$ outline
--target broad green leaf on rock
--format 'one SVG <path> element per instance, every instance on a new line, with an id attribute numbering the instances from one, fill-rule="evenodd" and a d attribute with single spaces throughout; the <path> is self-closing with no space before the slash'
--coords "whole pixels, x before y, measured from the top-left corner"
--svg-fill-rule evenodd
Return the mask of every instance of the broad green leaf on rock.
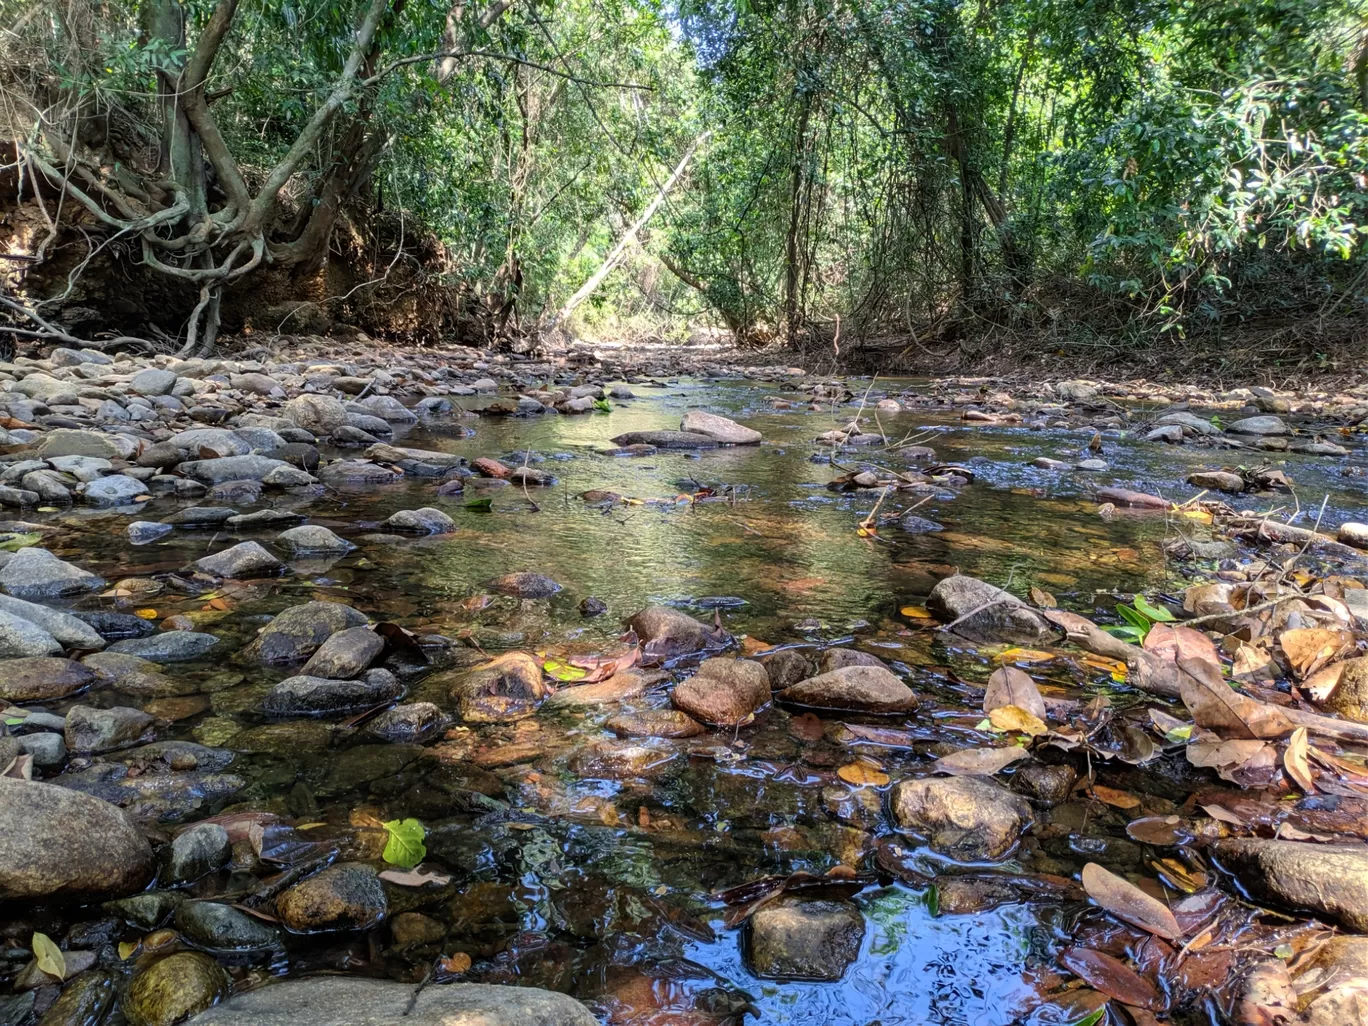
<path id="1" fill-rule="evenodd" d="M 386 821 L 382 825 L 389 835 L 382 856 L 385 862 L 406 869 L 410 869 L 419 864 L 426 855 L 426 848 L 424 843 L 425 829 L 417 819 L 410 819 Z"/>

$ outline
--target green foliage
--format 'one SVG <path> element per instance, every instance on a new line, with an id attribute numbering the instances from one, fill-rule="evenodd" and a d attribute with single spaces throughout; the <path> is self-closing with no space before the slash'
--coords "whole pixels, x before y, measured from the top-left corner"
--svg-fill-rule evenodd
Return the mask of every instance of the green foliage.
<path id="1" fill-rule="evenodd" d="M 410 819 L 386 821 L 382 824 L 389 835 L 382 856 L 385 862 L 408 870 L 419 864 L 426 855 L 426 848 L 424 843 L 425 829 L 417 819 Z"/>
<path id="2" fill-rule="evenodd" d="M 1125 624 L 1106 628 L 1109 633 L 1129 641 L 1142 643 L 1155 623 L 1162 622 L 1173 622 L 1176 618 L 1166 609 L 1153 605 L 1147 601 L 1143 595 L 1136 594 L 1131 605 L 1119 604 L 1115 610 Z"/>

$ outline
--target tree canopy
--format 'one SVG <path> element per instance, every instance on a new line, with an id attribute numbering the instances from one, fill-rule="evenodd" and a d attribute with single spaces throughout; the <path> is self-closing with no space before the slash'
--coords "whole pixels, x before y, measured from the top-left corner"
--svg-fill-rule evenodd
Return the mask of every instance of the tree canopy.
<path id="1" fill-rule="evenodd" d="M 1060 346 L 1131 334 L 1177 337 L 1244 324 L 1362 322 L 1368 191 L 1368 5 L 1362 0 L 1259 0 L 1234 6 L 1201 0 L 664 0 L 493 0 L 484 7 L 446 0 L 68 0 L 4 0 L 0 49 L 7 194 L 40 207 L 49 226 L 5 267 L 18 287 L 60 249 L 119 262 L 170 280 L 187 298 L 167 328 L 191 352 L 212 345 L 224 296 L 269 273 L 303 285 L 351 254 L 344 240 L 385 237 L 369 267 L 378 278 L 427 239 L 441 244 L 428 267 L 496 332 L 534 331 L 572 315 L 579 329 L 608 331 L 709 321 L 755 343 L 777 338 L 924 340 L 1021 331 Z M 63 277 L 4 301 L 18 329 L 62 336 L 61 305 L 74 282 L 71 260 Z"/>

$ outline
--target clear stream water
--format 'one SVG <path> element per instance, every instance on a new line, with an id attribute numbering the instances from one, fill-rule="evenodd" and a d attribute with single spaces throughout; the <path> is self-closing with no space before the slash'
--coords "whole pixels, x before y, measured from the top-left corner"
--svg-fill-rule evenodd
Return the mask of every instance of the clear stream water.
<path id="1" fill-rule="evenodd" d="M 986 911 L 946 913 L 928 890 L 874 882 L 853 898 L 867 922 L 860 954 L 836 984 L 760 979 L 749 970 L 744 929 L 726 929 L 716 891 L 767 875 L 868 863 L 871 842 L 889 831 L 874 818 L 860 830 L 830 815 L 822 790 L 845 787 L 833 770 L 863 751 L 897 780 L 925 768 L 931 743 L 975 737 L 972 683 L 981 683 L 996 652 L 947 644 L 923 622 L 901 614 L 952 569 L 1021 589 L 1036 584 L 1078 611 L 1109 610 L 1116 592 L 1164 593 L 1194 571 L 1165 559 L 1163 515 L 1099 517 L 1092 489 L 1110 483 L 1184 500 L 1189 469 L 1220 465 L 1230 453 L 1106 438 L 1106 474 L 1032 469 L 1037 455 L 1076 461 L 1092 432 L 963 425 L 953 413 L 908 411 L 880 418 L 890 440 L 916 434 L 946 462 L 971 468 L 975 484 L 939 492 L 916 511 L 946 529 L 916 536 L 887 525 L 874 540 L 856 535 L 878 492 L 836 493 L 825 487 L 839 473 L 813 437 L 849 419 L 855 407 L 773 410 L 774 386 L 684 381 L 637 391 L 608 414 L 450 421 L 396 435 L 394 444 L 531 463 L 558 478 L 526 495 L 516 485 L 436 499 L 430 480 L 336 491 L 300 509 L 361 547 L 339 561 L 298 563 L 287 577 L 225 587 L 226 612 L 171 593 L 147 601 L 159 618 L 181 612 L 237 650 L 278 610 L 313 597 L 347 601 L 373 618 L 495 649 L 582 652 L 612 649 L 628 615 L 650 603 L 672 603 L 761 643 L 850 644 L 888 659 L 928 701 L 917 715 L 881 721 L 927 740 L 908 749 L 849 744 L 833 758 L 792 736 L 790 711 L 774 708 L 749 727 L 682 741 L 647 741 L 664 762 L 638 777 L 603 771 L 576 755 L 613 737 L 600 726 L 619 706 L 542 711 L 531 721 L 457 731 L 469 751 L 530 744 L 533 758 L 474 771 L 509 803 L 506 812 L 474 813 L 432 783 L 451 767 L 312 722 L 266 728 L 258 707 L 265 688 L 288 673 L 229 658 L 169 668 L 176 678 L 215 690 L 161 702 L 154 711 L 176 717 L 166 736 L 225 740 L 250 786 L 233 804 L 343 825 L 361 812 L 384 818 L 420 817 L 428 827 L 429 860 L 456 878 L 440 901 L 411 904 L 449 928 L 441 942 L 399 947 L 383 924 L 368 935 L 297 938 L 262 971 L 294 973 L 321 967 L 419 980 L 438 955 L 466 952 L 474 964 L 460 979 L 537 984 L 573 992 L 614 1023 L 723 1023 L 749 1003 L 762 1022 L 809 1025 L 1070 1023 L 1084 1014 L 1063 998 L 1052 956 L 1083 914 L 1077 901 L 1008 902 Z M 183 530 L 147 547 L 126 543 L 127 514 L 78 510 L 55 515 L 67 529 L 53 550 L 111 580 L 172 570 L 240 538 Z M 1136 869 L 1144 852 L 1123 833 L 1128 814 L 1070 802 L 1042 813 L 1043 837 L 1028 866 L 1013 860 L 1005 868 L 1071 874 L 1087 858 Z M 613 435 L 677 426 L 683 410 L 701 405 L 763 431 L 764 445 L 627 459 L 599 454 Z M 1307 507 L 1328 493 L 1327 526 L 1349 517 L 1362 500 L 1362 479 L 1344 475 L 1350 460 L 1289 456 L 1286 468 Z M 433 505 L 458 522 L 455 535 L 400 541 L 368 537 L 391 511 Z M 483 581 L 522 569 L 552 576 L 564 589 L 549 600 L 481 599 Z M 1078 663 L 1035 669 L 1062 694 L 1081 694 L 1107 677 Z M 577 497 L 590 488 L 654 502 L 601 509 Z M 671 501 L 704 485 L 736 501 Z M 158 499 L 137 514 L 155 520 L 188 503 Z M 584 619 L 578 603 L 590 595 L 607 602 L 607 615 Z M 921 496 L 898 492 L 885 499 L 881 514 L 907 508 Z M 452 705 L 446 695 L 419 682 L 409 697 Z M 82 701 L 141 705 L 127 696 L 97 691 Z M 669 706 L 664 684 L 635 707 Z M 872 457 L 892 467 L 912 468 L 895 452 Z M 1246 499 L 1256 509 L 1290 501 L 1288 497 Z M 871 454 L 845 452 L 840 461 L 855 468 Z M 464 505 L 482 494 L 493 499 L 488 512 Z M 927 872 L 955 871 L 922 853 Z M 209 897 L 222 880 L 195 885 Z"/>

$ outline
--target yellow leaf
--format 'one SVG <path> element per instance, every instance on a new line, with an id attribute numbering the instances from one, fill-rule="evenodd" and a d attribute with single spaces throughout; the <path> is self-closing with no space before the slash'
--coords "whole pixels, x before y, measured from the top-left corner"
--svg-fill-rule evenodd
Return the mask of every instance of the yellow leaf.
<path id="1" fill-rule="evenodd" d="M 159 618 L 158 610 L 151 608 L 143 608 L 135 610 L 135 615 L 146 620 L 155 620 Z"/>
<path id="2" fill-rule="evenodd" d="M 32 936 L 32 947 L 36 964 L 41 971 L 62 981 L 65 977 L 66 967 L 63 953 L 57 946 L 45 933 L 35 932 Z"/>
<path id="3" fill-rule="evenodd" d="M 1091 790 L 1092 795 L 1103 802 L 1114 807 L 1125 810 L 1137 809 L 1142 805 L 1140 799 L 1128 792 L 1100 785 L 1094 784 Z"/>
<path id="4" fill-rule="evenodd" d="M 1205 510 L 1195 509 L 1184 509 L 1180 511 L 1184 517 L 1205 524 L 1210 524 L 1213 519 L 1211 514 Z"/>
<path id="5" fill-rule="evenodd" d="M 139 941 L 124 941 L 119 943 L 118 947 L 118 951 L 120 959 L 125 960 L 129 959 L 137 950 L 139 946 Z"/>
<path id="6" fill-rule="evenodd" d="M 1049 732 L 1047 725 L 1038 717 L 1017 706 L 1009 705 L 993 709 L 989 714 L 989 720 L 993 727 L 1001 731 L 1023 733 L 1033 736 L 1041 736 Z"/>
<path id="7" fill-rule="evenodd" d="M 930 612 L 924 606 L 912 605 L 907 605 L 900 608 L 900 614 L 906 617 L 917 619 L 932 619 Z"/>
<path id="8" fill-rule="evenodd" d="M 439 960 L 440 967 L 448 973 L 457 974 L 463 973 L 471 967 L 472 961 L 469 955 L 463 952 L 458 952 L 450 956 L 445 957 Z"/>
<path id="9" fill-rule="evenodd" d="M 843 780 L 855 786 L 884 786 L 890 782 L 890 777 L 879 769 L 867 763 L 861 762 L 856 762 L 839 767 L 836 774 Z"/>
<path id="10" fill-rule="evenodd" d="M 1011 647 L 1004 650 L 1000 655 L 1001 661 L 1007 663 L 1037 663 L 1051 661 L 1057 658 L 1055 653 L 1018 647 Z"/>

